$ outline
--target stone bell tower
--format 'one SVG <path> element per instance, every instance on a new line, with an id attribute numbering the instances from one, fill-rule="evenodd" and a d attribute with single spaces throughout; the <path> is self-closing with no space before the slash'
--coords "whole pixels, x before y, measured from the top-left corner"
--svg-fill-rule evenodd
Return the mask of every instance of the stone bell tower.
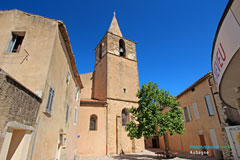
<path id="1" fill-rule="evenodd" d="M 123 37 L 118 24 L 115 14 L 114 15 L 111 24 L 107 32 L 95 49 L 95 66 L 93 94 L 93 98 L 104 100 L 109 99 L 116 99 L 132 101 L 137 101 L 136 94 L 139 87 L 138 69 L 137 65 L 136 50 L 136 43 Z"/>
<path id="2" fill-rule="evenodd" d="M 139 82 L 137 61 L 136 54 L 136 43 L 123 37 L 118 24 L 115 14 L 114 15 L 111 24 L 108 30 L 100 42 L 97 46 L 95 50 L 95 70 L 93 76 L 93 91 L 92 98 L 95 99 L 106 101 L 108 105 L 106 109 L 106 121 L 107 127 L 106 138 L 107 154 L 118 154 L 122 152 L 128 153 L 133 152 L 138 152 L 144 150 L 144 139 L 136 140 L 130 140 L 125 129 L 126 124 L 130 117 L 127 110 L 133 106 L 137 108 L 138 104 L 138 99 L 136 95 L 139 88 Z"/>

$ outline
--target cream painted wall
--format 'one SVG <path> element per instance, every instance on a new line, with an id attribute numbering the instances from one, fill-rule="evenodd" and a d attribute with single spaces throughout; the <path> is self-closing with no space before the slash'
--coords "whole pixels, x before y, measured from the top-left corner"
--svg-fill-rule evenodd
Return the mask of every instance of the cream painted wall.
<path id="1" fill-rule="evenodd" d="M 73 126 L 74 110 L 75 107 L 79 108 L 79 103 L 74 100 L 77 88 L 76 85 L 77 85 L 71 69 L 70 68 L 70 63 L 64 43 L 60 32 L 57 29 L 56 32 L 55 41 L 48 74 L 43 99 L 42 106 L 39 112 L 40 120 L 33 157 L 33 159 L 51 159 L 55 158 L 57 149 L 57 145 L 59 133 L 63 131 L 67 138 L 67 147 L 61 150 L 61 159 L 67 159 L 74 156 L 74 152 L 66 152 L 70 149 L 75 146 L 75 141 L 71 141 L 72 138 L 75 138 L 76 128 Z M 48 94 L 50 86 L 54 87 L 55 94 L 53 102 L 51 115 L 47 114 L 45 111 L 48 98 Z M 68 104 L 70 108 L 69 117 L 69 123 L 65 123 L 66 112 L 67 104 Z M 66 83 L 67 72 L 70 72 L 70 80 L 69 84 Z M 43 151 L 46 154 L 42 154 Z"/>
<path id="2" fill-rule="evenodd" d="M 77 152 L 78 156 L 83 157 L 101 157 L 106 155 L 106 107 L 102 106 L 90 105 L 81 105 L 79 112 L 79 116 L 80 118 L 78 121 L 78 135 L 81 137 L 77 139 L 78 145 L 78 150 Z M 97 130 L 95 131 L 91 131 L 89 130 L 90 122 L 90 116 L 93 115 L 93 114 L 97 116 Z"/>
<path id="3" fill-rule="evenodd" d="M 22 84 L 34 92 L 37 91 L 43 91 L 45 88 L 45 84 L 53 47 L 56 31 L 58 26 L 57 22 L 44 18 L 40 16 L 30 16 L 22 11 L 14 10 L 8 11 L 0 11 L 0 21 L 5 23 L 0 23 L 0 55 L 0 67 L 16 79 Z M 21 31 L 26 33 L 19 53 L 6 53 L 6 50 L 10 41 L 13 31 Z M 25 59 L 28 54 L 28 56 L 26 60 L 23 59 Z"/>

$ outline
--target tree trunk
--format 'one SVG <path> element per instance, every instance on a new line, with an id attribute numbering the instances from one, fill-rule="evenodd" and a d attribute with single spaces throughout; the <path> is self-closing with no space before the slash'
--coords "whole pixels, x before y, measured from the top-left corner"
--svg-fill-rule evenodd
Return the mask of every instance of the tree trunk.
<path id="1" fill-rule="evenodd" d="M 169 156 L 168 147 L 167 134 L 163 134 L 165 147 L 166 154 L 166 158 L 167 158 L 171 157 Z"/>

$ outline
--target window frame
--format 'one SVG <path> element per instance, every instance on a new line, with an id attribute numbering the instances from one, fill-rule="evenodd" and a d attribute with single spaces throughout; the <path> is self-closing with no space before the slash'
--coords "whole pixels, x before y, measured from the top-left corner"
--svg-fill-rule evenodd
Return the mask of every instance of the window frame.
<path id="1" fill-rule="evenodd" d="M 126 126 L 129 121 L 129 112 L 127 108 L 123 108 L 121 113 L 122 126 Z M 123 115 L 125 111 L 125 117 Z M 124 118 L 125 118 L 125 119 Z"/>
<path id="2" fill-rule="evenodd" d="M 23 43 L 26 33 L 25 31 L 12 31 L 11 33 L 11 37 L 9 42 L 8 45 L 7 50 L 6 48 L 6 53 L 20 53 L 20 51 L 22 47 Z M 19 41 L 21 41 L 18 45 L 16 51 L 14 51 L 14 48 L 17 46 L 15 46 L 17 42 L 18 38 L 20 38 L 21 36 L 21 40 Z"/>
<path id="3" fill-rule="evenodd" d="M 67 104 L 66 112 L 65 123 L 68 123 L 69 121 L 69 105 Z"/>
<path id="4" fill-rule="evenodd" d="M 52 112 L 52 108 L 55 92 L 54 88 L 52 86 L 51 85 L 49 89 L 48 99 L 45 111 L 46 113 L 51 114 Z"/>
<path id="5" fill-rule="evenodd" d="M 73 124 L 76 125 L 77 124 L 78 114 L 77 116 L 78 112 L 78 108 L 76 106 L 74 109 L 74 117 Z"/>
<path id="6" fill-rule="evenodd" d="M 66 84 L 69 84 L 70 82 L 70 72 L 68 70 L 66 78 Z"/>
<path id="7" fill-rule="evenodd" d="M 80 89 L 77 85 L 76 90 L 75 100 L 78 102 L 80 98 Z"/>
<path id="8" fill-rule="evenodd" d="M 187 106 L 185 107 L 183 107 L 183 111 L 184 119 L 185 122 L 191 122 L 192 120 L 191 114 L 189 106 Z M 185 114 L 185 109 L 186 107 L 186 112 Z M 187 117 L 186 118 L 186 113 L 187 113 Z"/>
<path id="9" fill-rule="evenodd" d="M 89 127 L 89 131 L 97 131 L 98 127 L 97 122 L 98 124 L 98 119 L 97 115 L 93 114 L 90 116 Z M 94 126 L 92 129 L 92 118 L 95 120 Z"/>

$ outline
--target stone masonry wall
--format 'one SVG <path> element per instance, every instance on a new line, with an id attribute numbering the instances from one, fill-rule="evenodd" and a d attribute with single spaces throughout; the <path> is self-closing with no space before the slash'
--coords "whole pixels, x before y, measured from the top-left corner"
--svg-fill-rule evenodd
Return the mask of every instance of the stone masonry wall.
<path id="1" fill-rule="evenodd" d="M 35 95 L 30 91 L 13 79 L 8 75 L 0 70 L 0 114 L 1 112 L 0 119 L 0 149 L 2 145 L 4 140 L 4 130 L 8 122 L 16 122 L 23 125 L 30 126 L 34 127 L 38 112 L 41 101 L 41 99 Z"/>
<path id="2" fill-rule="evenodd" d="M 212 89 L 216 104 L 217 110 L 218 108 L 219 117 L 221 122 L 220 126 L 221 124 L 222 132 L 222 138 L 223 146 L 230 146 L 225 128 L 225 127 L 229 125 L 225 122 L 225 121 L 227 117 L 225 113 L 224 106 L 223 102 L 221 100 L 217 91 L 217 87 L 212 77 L 210 79 L 211 86 L 212 84 Z M 222 149 L 223 158 L 226 159 L 230 160 L 233 159 L 233 156 L 230 148 L 225 148 L 227 149 Z M 214 94 L 215 93 L 217 94 Z"/>

